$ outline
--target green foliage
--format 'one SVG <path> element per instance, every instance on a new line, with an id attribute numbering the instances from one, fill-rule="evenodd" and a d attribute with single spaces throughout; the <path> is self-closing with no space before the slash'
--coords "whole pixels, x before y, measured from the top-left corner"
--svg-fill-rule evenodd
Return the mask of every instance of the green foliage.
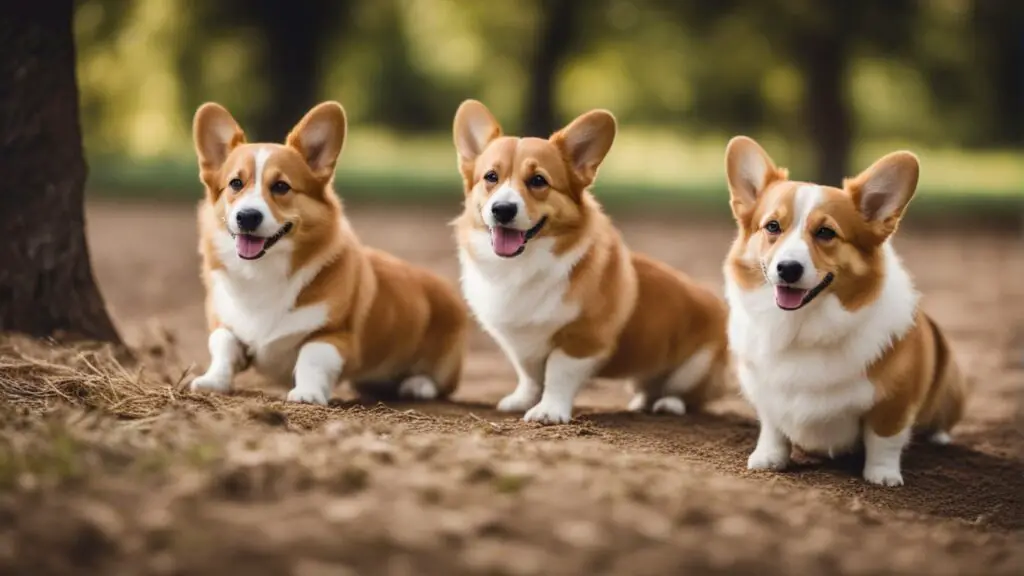
<path id="1" fill-rule="evenodd" d="M 667 189 L 712 188 L 720 182 L 720 149 L 729 135 L 742 132 L 767 140 L 794 170 L 813 178 L 824 137 L 851 138 L 856 145 L 826 148 L 836 155 L 851 151 L 850 168 L 862 165 L 861 151 L 892 141 L 902 147 L 952 150 L 963 147 L 1021 147 L 1023 107 L 1006 104 L 1016 85 L 1006 72 L 1024 53 L 1002 49 L 1015 30 L 1022 38 L 1020 10 L 998 0 L 886 1 L 828 3 L 803 0 L 680 2 L 669 0 L 595 0 L 576 10 L 559 49 L 568 53 L 554 72 L 554 108 L 560 123 L 593 106 L 613 109 L 620 123 L 619 165 L 604 172 L 618 173 L 630 185 Z M 538 37 L 551 4 L 543 0 L 479 2 L 472 0 L 344 0 L 315 26 L 300 27 L 295 33 L 324 35 L 315 56 L 312 94 L 299 94 L 297 102 L 331 98 L 345 103 L 354 134 L 372 133 L 396 141 L 387 151 L 357 152 L 366 142 L 350 141 L 344 162 L 365 172 L 339 175 L 340 183 L 362 183 L 373 192 L 423 178 L 443 188 L 455 182 L 449 136 L 452 114 L 463 97 L 483 99 L 512 133 L 527 124 L 528 98 L 537 81 Z M 278 78 L 267 69 L 272 56 L 292 45 L 285 23 L 269 28 L 266 21 L 272 2 L 256 2 L 251 10 L 238 10 L 243 0 L 208 3 L 191 0 L 94 0 L 78 4 L 76 15 L 83 125 L 96 189 L 195 189 L 187 171 L 163 168 L 191 155 L 191 112 L 204 100 L 222 101 L 257 137 L 277 125 L 290 92 L 301 91 L 308 67 L 296 61 L 294 82 Z M 814 130 L 807 105 L 824 96 L 808 77 L 808 59 L 825 39 L 842 45 L 841 106 L 848 108 L 851 132 Z M 1024 188 L 1024 177 L 1015 170 L 971 171 L 971 162 L 958 163 L 968 171 L 967 188 L 1013 190 Z M 696 167 L 680 153 L 697 147 L 712 152 Z M 365 173 L 399 171 L 382 184 Z M 649 137 L 670 153 L 636 141 Z M 421 155 L 423 138 L 432 140 L 431 151 Z M 959 182 L 934 187 L 961 188 Z"/>

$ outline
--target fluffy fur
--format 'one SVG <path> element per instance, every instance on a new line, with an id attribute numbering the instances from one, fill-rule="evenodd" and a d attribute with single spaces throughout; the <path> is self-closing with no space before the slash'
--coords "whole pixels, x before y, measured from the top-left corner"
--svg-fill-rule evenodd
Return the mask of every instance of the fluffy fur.
<path id="1" fill-rule="evenodd" d="M 842 189 L 790 180 L 757 143 L 743 136 L 731 140 L 726 151 L 726 168 L 732 208 L 739 230 L 724 267 L 729 305 L 729 338 L 743 392 L 755 406 L 761 425 L 760 437 L 747 465 L 751 469 L 783 469 L 790 461 L 792 444 L 812 453 L 832 455 L 861 447 L 865 450 L 864 478 L 873 484 L 902 485 L 900 457 L 914 427 L 943 443 L 961 415 L 968 390 L 941 331 L 920 309 L 913 283 L 889 242 L 916 189 L 920 164 L 909 151 L 888 154 L 855 178 L 845 180 Z"/>
<path id="2" fill-rule="evenodd" d="M 193 390 L 229 391 L 235 374 L 251 364 L 259 373 L 279 382 L 295 381 L 287 400 L 326 404 L 337 381 L 351 379 L 359 393 L 429 399 L 446 396 L 456 388 L 461 373 L 468 314 L 454 286 L 428 272 L 361 244 L 346 219 L 331 182 L 346 133 L 346 117 L 340 104 L 328 101 L 312 109 L 291 132 L 285 144 L 246 143 L 242 130 L 224 107 L 210 103 L 199 108 L 194 118 L 194 139 L 206 195 L 198 207 L 202 277 L 207 290 L 206 304 L 211 362 L 208 371 L 190 383 Z"/>
<path id="3" fill-rule="evenodd" d="M 610 112 L 596 110 L 583 115 L 547 139 L 503 136 L 500 126 L 484 105 L 471 99 L 461 105 L 454 120 L 454 136 L 465 192 L 464 213 L 455 221 L 464 296 L 484 329 L 497 341 L 517 370 L 518 386 L 497 405 L 502 411 L 526 411 L 524 420 L 550 424 L 569 422 L 577 390 L 592 377 L 629 378 L 638 384 L 631 408 L 678 413 L 698 408 L 722 392 L 727 357 L 725 304 L 717 296 L 661 263 L 630 251 L 588 190 L 615 137 L 616 123 Z"/>

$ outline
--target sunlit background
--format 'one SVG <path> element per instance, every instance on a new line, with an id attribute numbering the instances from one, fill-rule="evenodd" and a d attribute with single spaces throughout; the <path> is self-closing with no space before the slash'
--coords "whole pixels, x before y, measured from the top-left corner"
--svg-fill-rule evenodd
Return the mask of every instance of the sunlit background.
<path id="1" fill-rule="evenodd" d="M 461 100 L 471 96 L 487 103 L 510 132 L 544 135 L 591 107 L 609 108 L 620 119 L 620 134 L 599 180 L 598 194 L 628 203 L 653 198 L 723 204 L 723 148 L 730 135 L 745 133 L 762 139 L 773 156 L 798 178 L 834 183 L 892 148 L 911 148 L 923 158 L 921 203 L 953 198 L 977 205 L 1003 204 L 1021 196 L 1024 182 L 1024 42 L 1013 23 L 1024 18 L 1024 2 L 992 0 L 862 0 L 846 3 L 794 0 L 683 2 L 668 0 L 306 0 L 302 2 L 223 0 L 91 0 L 78 3 L 75 16 L 84 135 L 90 166 L 89 194 L 199 197 L 189 125 L 195 107 L 208 99 L 226 104 L 253 138 L 280 140 L 305 109 L 321 99 L 338 99 L 348 110 L 351 126 L 337 185 L 342 196 L 433 200 L 459 193 L 450 129 L 453 113 Z"/>

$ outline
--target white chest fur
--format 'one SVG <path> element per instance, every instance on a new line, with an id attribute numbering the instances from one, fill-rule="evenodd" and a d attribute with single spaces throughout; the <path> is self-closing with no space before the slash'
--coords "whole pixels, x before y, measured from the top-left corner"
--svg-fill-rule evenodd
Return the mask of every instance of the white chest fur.
<path id="1" fill-rule="evenodd" d="M 744 291 L 726 275 L 726 295 L 730 305 L 729 326 L 730 347 L 737 360 L 739 380 L 744 393 L 755 406 L 761 419 L 769 421 L 802 449 L 833 454 L 850 449 L 860 439 L 860 420 L 875 402 L 874 386 L 867 380 L 866 367 L 879 357 L 895 338 L 904 334 L 912 327 L 918 299 L 910 278 L 889 244 L 884 247 L 885 277 L 880 295 L 876 301 L 854 312 L 846 311 L 834 295 L 826 295 L 804 309 L 793 312 L 781 310 L 775 305 L 771 286 L 764 286 L 752 291 Z"/>
<path id="2" fill-rule="evenodd" d="M 241 260 L 236 254 L 233 241 L 225 231 L 217 240 L 218 253 L 226 268 L 212 272 L 211 298 L 213 309 L 222 324 L 230 330 L 246 347 L 256 369 L 268 377 L 283 382 L 290 381 L 300 345 L 307 335 L 326 324 L 328 316 L 327 303 L 295 307 L 296 301 L 303 288 L 309 284 L 322 267 L 322 263 L 314 262 L 299 270 L 291 271 L 291 242 L 285 238 L 258 260 L 252 261 Z"/>
<path id="3" fill-rule="evenodd" d="M 491 247 L 489 234 L 484 231 L 473 231 L 470 236 L 470 247 L 461 247 L 459 253 L 462 270 L 461 287 L 469 306 L 483 327 L 507 351 L 520 358 L 543 359 L 550 351 L 550 340 L 554 333 L 579 315 L 579 305 L 565 300 L 573 267 L 587 251 L 589 244 L 584 243 L 561 255 L 557 255 L 552 251 L 554 240 L 547 238 L 532 240 L 523 255 L 508 259 L 495 255 Z M 466 250 L 472 250 L 472 256 Z"/>

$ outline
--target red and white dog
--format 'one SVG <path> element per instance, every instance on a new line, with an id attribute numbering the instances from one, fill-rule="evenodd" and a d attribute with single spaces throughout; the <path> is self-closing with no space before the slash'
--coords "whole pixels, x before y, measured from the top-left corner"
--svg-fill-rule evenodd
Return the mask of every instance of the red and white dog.
<path id="1" fill-rule="evenodd" d="M 207 290 L 206 304 L 211 362 L 208 370 L 191 383 L 192 390 L 229 391 L 235 374 L 250 364 L 270 379 L 294 384 L 287 397 L 291 401 L 326 404 L 338 380 L 351 380 L 359 393 L 426 399 L 447 396 L 456 388 L 461 373 L 468 318 L 465 305 L 452 285 L 429 272 L 362 245 L 350 227 L 333 187 L 334 170 L 346 136 L 346 118 L 342 106 L 328 101 L 312 109 L 290 133 L 285 144 L 245 143 L 244 133 L 226 109 L 212 102 L 199 107 L 194 118 L 194 139 L 206 195 L 198 207 L 202 277 Z"/>
<path id="2" fill-rule="evenodd" d="M 524 420 L 550 424 L 570 422 L 576 392 L 592 377 L 629 378 L 639 384 L 630 408 L 679 414 L 699 407 L 723 392 L 727 359 L 725 303 L 707 288 L 698 285 L 670 267 L 630 251 L 589 190 L 617 132 L 613 115 L 600 109 L 586 113 L 547 139 L 503 136 L 499 124 L 483 104 L 469 99 L 459 107 L 454 122 L 454 136 L 465 193 L 464 212 L 456 221 L 463 292 L 475 316 L 508 356 L 518 372 L 518 386 L 497 405 L 502 411 L 526 411 Z"/>
<path id="3" fill-rule="evenodd" d="M 889 154 L 839 188 L 789 180 L 786 169 L 778 168 L 756 141 L 738 136 L 727 145 L 726 168 L 732 208 L 739 230 L 724 267 L 730 312 L 729 337 L 742 390 L 756 408 L 761 427 L 759 439 L 747 465 L 751 469 L 783 469 L 790 461 L 792 444 L 812 453 L 835 454 L 863 446 L 866 459 L 862 476 L 872 484 L 902 485 L 901 454 L 915 428 L 941 443 L 949 442 L 949 431 L 961 417 L 968 390 L 941 330 L 920 308 L 913 283 L 889 241 L 917 187 L 919 160 L 908 151 Z"/>

